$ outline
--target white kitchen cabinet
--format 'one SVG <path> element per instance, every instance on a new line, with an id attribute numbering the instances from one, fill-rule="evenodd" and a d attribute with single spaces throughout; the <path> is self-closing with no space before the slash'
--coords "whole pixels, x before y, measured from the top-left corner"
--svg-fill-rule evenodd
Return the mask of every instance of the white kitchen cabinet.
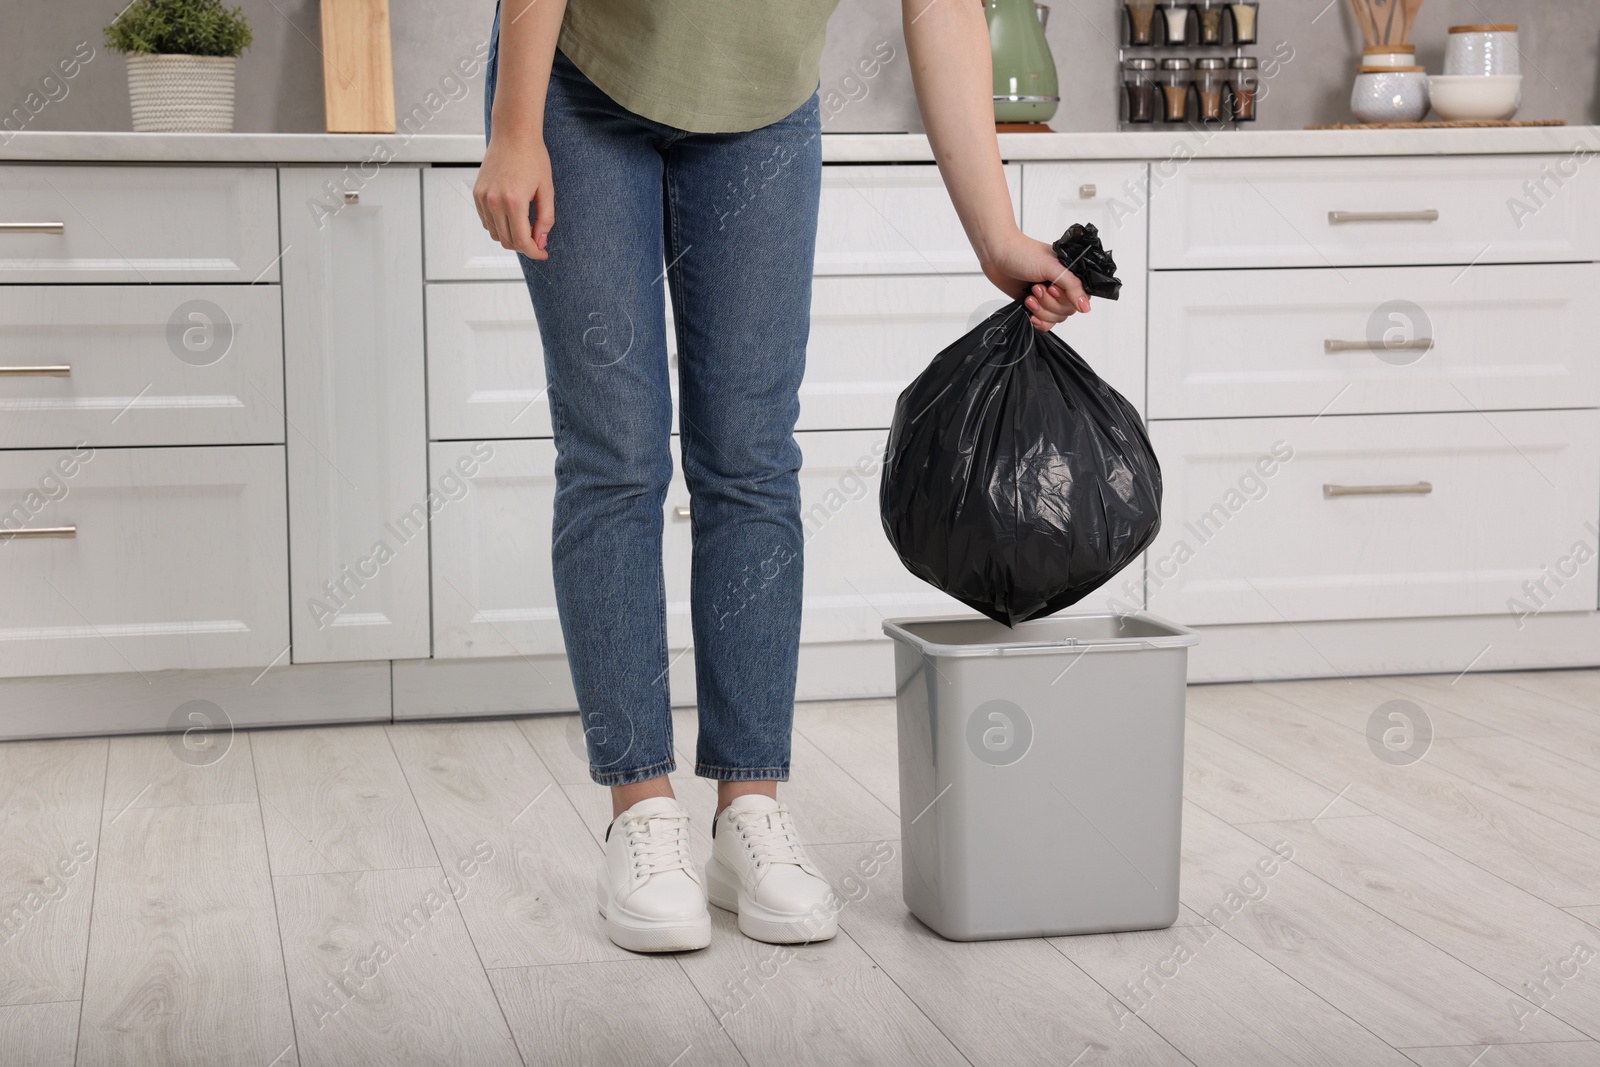
<path id="1" fill-rule="evenodd" d="M 1595 562 L 1574 562 L 1574 546 L 1583 542 L 1592 558 L 1600 515 L 1600 410 L 1166 421 L 1152 424 L 1151 436 L 1164 470 L 1163 527 L 1148 555 L 1149 610 L 1185 624 L 1264 623 L 1480 614 L 1504 616 L 1508 631 L 1516 627 L 1515 603 L 1550 612 L 1597 609 Z M 1524 584 L 1544 581 L 1546 590 L 1537 596 Z"/>
<path id="2" fill-rule="evenodd" d="M 888 166 L 831 165 L 823 168 L 815 268 L 817 275 L 978 273 L 980 269 L 934 164 Z M 1021 173 L 1018 165 L 1006 165 L 1005 174 L 1014 211 L 1020 205 Z"/>
<path id="3" fill-rule="evenodd" d="M 807 643 L 883 640 L 882 623 L 887 617 L 974 613 L 970 609 L 912 575 L 899 560 L 882 529 L 878 500 L 887 429 L 845 432 L 818 432 L 797 434 L 804 456 L 800 477 L 805 543 L 805 570 L 801 641 Z"/>
<path id="4" fill-rule="evenodd" d="M 289 644 L 284 449 L 280 446 L 200 448 L 21 450 L 0 452 L 0 586 L 0 677 L 267 666 L 281 656 Z"/>
<path id="5" fill-rule="evenodd" d="M 432 440 L 466 440 L 484 438 L 550 437 L 552 429 L 541 338 L 528 291 L 521 282 L 480 284 L 428 283 L 427 288 L 429 435 Z M 669 303 L 664 312 L 675 430 L 677 379 L 675 363 L 676 337 Z"/>
<path id="6" fill-rule="evenodd" d="M 430 167 L 423 171 L 423 207 L 425 223 L 426 275 L 429 281 L 448 280 L 523 280 L 518 254 L 504 248 L 490 237 L 478 216 L 472 194 L 478 172 L 478 167 Z"/>
<path id="7" fill-rule="evenodd" d="M 1370 266 L 1589 261 L 1600 259 L 1600 176 L 1574 156 L 1503 156 L 1468 157 L 1197 160 L 1152 165 L 1150 265 L 1155 269 Z M 1528 189 L 1538 183 L 1546 190 L 1535 198 Z"/>
<path id="8" fill-rule="evenodd" d="M 1151 281 L 1152 300 L 1162 313 L 1152 316 L 1150 331 L 1150 417 L 1160 419 L 1267 415 L 1340 414 L 1510 408 L 1600 407 L 1600 369 L 1594 357 L 1594 339 L 1600 336 L 1600 264 L 1531 264 L 1458 267 L 1156 272 Z"/>
<path id="9" fill-rule="evenodd" d="M 99 447 L 114 446 L 283 443 L 282 310 L 277 286 L 159 286 L 0 286 L 0 448 L 67 447 L 83 442 Z"/>
<path id="10" fill-rule="evenodd" d="M 280 181 L 283 237 L 291 249 L 283 264 L 292 618 L 295 662 L 423 657 L 429 654 L 428 512 L 430 505 L 426 449 L 421 257 L 420 178 L 416 167 L 390 166 L 363 183 L 354 202 L 340 203 L 332 214 L 321 203 L 324 183 L 340 180 L 343 172 L 318 168 L 283 168 Z"/>
<path id="11" fill-rule="evenodd" d="M 800 389 L 801 412 L 797 425 L 802 430 L 885 428 L 891 424 L 898 394 L 940 353 L 1006 300 L 983 275 L 926 275 L 825 277 L 815 278 L 805 377 Z"/>
<path id="12" fill-rule="evenodd" d="M 48 282 L 63 283 L 114 282 L 153 284 L 176 282 L 276 282 L 279 256 L 275 172 L 272 168 L 30 165 L 0 167 L 0 283 Z"/>
<path id="13" fill-rule="evenodd" d="M 459 500 L 443 506 L 433 519 L 434 657 L 455 658 L 552 655 L 564 653 L 550 560 L 555 480 L 555 445 L 547 439 L 442 443 L 430 445 L 432 478 L 436 484 L 454 469 L 468 485 Z M 690 645 L 689 582 L 692 543 L 687 512 L 689 501 L 678 461 L 678 438 L 672 438 L 675 471 L 664 504 L 663 548 L 669 646 L 678 650 Z"/>
<path id="14" fill-rule="evenodd" d="M 436 659 L 543 655 L 564 653 L 550 562 L 553 505 L 555 446 L 548 440 L 435 443 L 429 447 L 432 477 L 436 482 L 453 470 L 467 487 L 459 499 L 446 504 L 433 518 L 433 651 Z"/>
<path id="15" fill-rule="evenodd" d="M 1148 169 L 1144 163 L 1112 162 L 1024 163 L 1022 183 L 1022 226 L 1030 236 L 1053 244 L 1074 223 L 1093 224 L 1098 230 L 1103 246 L 1113 254 L 1123 286 L 1116 302 L 1092 297 L 1090 313 L 1072 316 L 1053 330 L 1143 414 L 1145 401 L 1145 340 L 1147 295 L 1147 237 L 1150 211 L 1146 210 Z"/>

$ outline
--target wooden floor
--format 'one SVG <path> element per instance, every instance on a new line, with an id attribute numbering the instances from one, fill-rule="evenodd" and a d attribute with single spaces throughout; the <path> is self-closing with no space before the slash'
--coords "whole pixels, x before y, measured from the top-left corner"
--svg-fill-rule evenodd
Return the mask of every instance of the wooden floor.
<path id="1" fill-rule="evenodd" d="M 789 951 L 749 941 L 715 908 L 712 947 L 679 957 L 633 957 L 604 939 L 592 895 L 608 799 L 587 777 L 575 718 L 242 732 L 193 749 L 174 736 L 0 744 L 0 1063 L 52 1065 L 527 1064 L 1040 1064 L 1574 1067 L 1600 1061 L 1600 672 L 1555 672 L 1191 688 L 1180 925 L 1150 933 L 976 943 L 946 943 L 906 914 L 900 896 L 894 708 L 889 702 L 800 706 L 789 798 L 815 855 L 850 899 L 836 941 Z M 675 784 L 697 821 L 695 850 L 705 860 L 712 786 L 680 773 Z M 1368 743 L 1373 712 L 1398 701 L 1388 745 Z M 677 714 L 676 743 L 684 766 L 696 740 L 692 714 Z M 1267 877 L 1251 874 L 1273 845 L 1294 855 Z M 1404 733 L 1397 708 L 1427 729 Z"/>

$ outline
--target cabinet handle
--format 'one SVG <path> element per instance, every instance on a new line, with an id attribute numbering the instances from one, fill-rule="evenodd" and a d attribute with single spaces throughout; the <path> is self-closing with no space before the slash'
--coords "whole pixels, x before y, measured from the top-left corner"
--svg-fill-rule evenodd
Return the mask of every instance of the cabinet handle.
<path id="1" fill-rule="evenodd" d="M 62 220 L 48 222 L 0 222 L 0 234 L 48 234 L 59 235 L 65 233 L 65 224 Z"/>
<path id="2" fill-rule="evenodd" d="M 1097 195 L 1097 186 L 1091 182 L 1080 185 L 1079 192 L 1080 199 L 1094 199 Z"/>
<path id="3" fill-rule="evenodd" d="M 0 529 L 0 540 L 29 539 L 56 538 L 75 538 L 77 530 L 76 525 L 57 527 L 44 527 L 9 530 Z"/>
<path id="4" fill-rule="evenodd" d="M 1430 222 L 1439 221 L 1439 212 L 1435 209 L 1424 209 L 1413 211 L 1387 211 L 1367 212 L 1329 211 L 1328 220 L 1330 224 L 1365 222 L 1394 222 L 1409 221 Z"/>
<path id="5" fill-rule="evenodd" d="M 1352 496 L 1385 495 L 1429 495 L 1433 490 L 1432 484 L 1426 480 L 1410 484 L 1355 486 L 1340 485 L 1324 483 L 1323 490 L 1325 498 Z"/>
<path id="6" fill-rule="evenodd" d="M 0 366 L 0 377 L 52 376 L 57 377 L 65 377 L 70 376 L 71 368 L 67 363 L 58 365 L 12 366 Z"/>
<path id="7" fill-rule="evenodd" d="M 1325 339 L 1325 350 L 1328 354 L 1353 351 L 1432 350 L 1435 341 L 1431 338 L 1417 338 L 1409 341 L 1394 343 L 1368 340 L 1352 341 Z"/>
<path id="8" fill-rule="evenodd" d="M 358 205 L 360 202 L 360 195 L 358 191 L 345 190 L 342 195 L 343 202 L 347 205 Z"/>
<path id="9" fill-rule="evenodd" d="M 681 520 L 688 520 L 691 516 L 691 508 L 686 505 L 679 505 L 672 510 L 675 518 Z"/>

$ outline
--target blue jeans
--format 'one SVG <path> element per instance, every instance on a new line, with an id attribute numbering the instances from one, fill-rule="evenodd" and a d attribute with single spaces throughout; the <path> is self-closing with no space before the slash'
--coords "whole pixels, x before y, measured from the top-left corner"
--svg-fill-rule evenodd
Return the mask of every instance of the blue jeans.
<path id="1" fill-rule="evenodd" d="M 723 780 L 788 779 L 801 606 L 803 530 L 799 506 L 800 451 L 793 437 L 808 329 L 821 168 L 817 97 L 771 126 L 745 133 L 695 134 L 650 121 L 617 105 L 557 51 L 547 96 L 544 136 L 553 169 L 555 216 L 546 262 L 520 259 L 542 336 L 557 457 L 552 560 L 559 614 L 587 743 L 591 777 L 605 786 L 634 783 L 674 771 L 662 550 L 665 499 L 672 471 L 670 394 L 664 303 L 670 283 L 678 350 L 680 450 L 692 508 L 691 616 L 700 726 L 694 773 Z M 488 57 L 485 122 L 488 130 L 497 68 L 497 46 Z"/>

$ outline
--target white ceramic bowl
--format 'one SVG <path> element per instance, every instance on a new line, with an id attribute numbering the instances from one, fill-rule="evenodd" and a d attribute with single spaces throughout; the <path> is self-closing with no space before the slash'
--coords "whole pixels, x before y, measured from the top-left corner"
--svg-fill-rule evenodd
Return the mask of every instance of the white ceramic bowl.
<path id="1" fill-rule="evenodd" d="M 1363 123 L 1419 122 L 1427 113 L 1429 106 L 1429 89 L 1427 77 L 1421 67 L 1414 66 L 1392 70 L 1362 69 L 1356 76 L 1351 99 L 1351 109 L 1356 118 Z"/>
<path id="2" fill-rule="evenodd" d="M 1492 121 L 1509 119 L 1515 114 L 1521 103 L 1521 75 L 1435 75 L 1428 78 L 1430 97 L 1434 109 L 1444 121 Z"/>

